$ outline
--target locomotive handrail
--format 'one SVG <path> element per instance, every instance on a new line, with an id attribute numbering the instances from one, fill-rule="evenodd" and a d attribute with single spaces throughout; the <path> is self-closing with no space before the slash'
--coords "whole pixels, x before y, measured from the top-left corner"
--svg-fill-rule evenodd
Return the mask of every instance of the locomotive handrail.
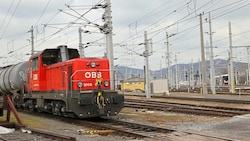
<path id="1" fill-rule="evenodd" d="M 99 70 L 92 70 L 94 71 L 88 70 L 77 70 L 73 73 L 72 74 L 70 77 L 70 89 L 71 93 L 70 98 L 72 98 L 73 90 L 73 82 L 78 81 L 83 81 L 84 83 L 84 80 L 73 80 L 73 77 L 79 72 L 89 72 L 87 71 L 96 72 L 108 72 L 111 70 L 107 69 L 101 69 L 101 71 Z M 86 79 L 85 81 L 87 81 Z"/>
<path id="2" fill-rule="evenodd" d="M 66 99 L 67 102 L 66 103 L 69 103 L 68 98 L 68 91 L 66 87 L 65 91 Z M 68 79 L 67 74 L 68 74 L 67 71 L 63 71 L 63 73 L 64 73 L 66 77 L 64 78 Z M 68 110 L 69 109 L 69 105 L 67 104 L 66 105 L 66 109 Z M 66 82 L 68 82 L 67 80 Z"/>

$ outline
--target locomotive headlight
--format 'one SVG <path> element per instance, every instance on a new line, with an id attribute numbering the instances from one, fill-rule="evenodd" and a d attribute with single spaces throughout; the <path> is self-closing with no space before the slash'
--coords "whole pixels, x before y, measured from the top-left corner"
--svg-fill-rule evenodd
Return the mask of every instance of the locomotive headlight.
<path id="1" fill-rule="evenodd" d="M 108 81 L 104 81 L 104 86 L 107 87 L 109 86 L 109 82 Z"/>
<path id="2" fill-rule="evenodd" d="M 79 81 L 77 85 L 78 85 L 79 88 L 82 88 L 83 85 L 81 81 Z"/>
<path id="3" fill-rule="evenodd" d="M 95 68 L 96 67 L 96 63 L 95 62 L 91 62 L 90 64 L 91 68 Z"/>

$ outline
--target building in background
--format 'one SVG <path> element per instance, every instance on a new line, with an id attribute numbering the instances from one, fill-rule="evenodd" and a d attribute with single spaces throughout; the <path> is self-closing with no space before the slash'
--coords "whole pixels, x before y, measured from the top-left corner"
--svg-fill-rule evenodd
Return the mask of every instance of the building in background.
<path id="1" fill-rule="evenodd" d="M 154 94 L 169 94 L 168 82 L 167 79 L 154 79 L 156 80 L 152 80 L 151 83 L 151 93 Z"/>
<path id="2" fill-rule="evenodd" d="M 144 92 L 145 88 L 144 90 L 144 78 L 140 78 L 134 77 L 136 78 L 132 78 L 125 80 L 121 80 L 121 90 L 126 91 L 139 91 Z"/>
<path id="3" fill-rule="evenodd" d="M 131 78 L 126 80 L 122 80 L 121 83 L 121 90 L 129 92 L 144 92 L 145 90 L 144 88 L 145 84 L 144 86 L 145 82 L 144 84 L 144 78 L 139 78 L 135 77 L 137 78 Z M 169 92 L 167 81 L 167 79 L 154 79 L 156 80 L 151 80 L 150 83 L 151 90 L 151 94 L 157 94 L 161 93 L 164 94 L 168 94 Z"/>

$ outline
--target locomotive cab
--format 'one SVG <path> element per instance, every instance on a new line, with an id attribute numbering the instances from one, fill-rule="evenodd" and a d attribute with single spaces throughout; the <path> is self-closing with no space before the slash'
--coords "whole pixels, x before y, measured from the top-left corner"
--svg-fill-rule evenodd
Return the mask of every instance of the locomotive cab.
<path id="1" fill-rule="evenodd" d="M 79 55 L 77 50 L 75 49 L 69 49 L 65 46 L 60 46 L 56 49 L 47 49 L 41 52 L 39 52 L 32 56 L 31 57 L 29 60 L 28 67 L 28 81 L 30 82 L 28 86 L 28 89 L 30 92 L 35 91 L 48 91 L 48 83 L 50 82 L 50 78 L 48 78 L 48 68 L 53 65 L 62 62 L 64 62 L 70 59 L 79 58 Z"/>

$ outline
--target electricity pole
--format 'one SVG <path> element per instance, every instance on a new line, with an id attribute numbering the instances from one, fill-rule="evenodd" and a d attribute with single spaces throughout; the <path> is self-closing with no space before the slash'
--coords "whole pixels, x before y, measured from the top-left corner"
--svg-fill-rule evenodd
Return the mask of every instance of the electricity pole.
<path id="1" fill-rule="evenodd" d="M 204 42 L 203 33 L 202 18 L 202 14 L 198 15 L 200 16 L 200 34 L 201 46 L 201 50 L 202 66 L 202 86 L 203 94 L 208 94 L 207 88 L 206 75 L 206 63 L 204 49 Z"/>
<path id="2" fill-rule="evenodd" d="M 231 22 L 229 22 L 229 42 L 230 54 L 229 59 L 230 69 L 229 67 L 230 74 L 229 72 L 230 76 L 229 75 L 230 82 L 229 80 L 230 84 L 230 91 L 231 93 L 235 93 L 235 83 L 234 76 L 233 65 L 233 61 L 232 46 L 233 48 L 232 43 L 232 39 L 231 26 Z"/>
<path id="3" fill-rule="evenodd" d="M 113 30 L 112 23 L 111 18 L 112 20 L 111 13 L 111 4 L 110 0 L 105 0 L 106 5 L 105 10 L 104 17 L 105 15 L 104 21 L 105 19 L 105 23 L 104 27 L 107 29 L 105 29 L 106 39 L 107 55 L 108 59 L 109 59 L 110 69 L 110 86 L 111 90 L 114 90 L 114 63 L 113 46 L 113 37 L 112 39 Z"/>
<path id="4" fill-rule="evenodd" d="M 214 62 L 213 50 L 212 37 L 212 33 L 213 35 L 212 30 L 211 22 L 210 11 L 209 14 L 209 27 L 210 43 L 210 81 L 211 85 L 210 83 L 212 94 L 216 94 L 215 85 L 215 77 Z"/>
<path id="5" fill-rule="evenodd" d="M 31 56 L 34 55 L 34 35 L 33 31 L 34 33 L 33 26 L 31 26 L 31 28 L 29 32 L 31 32 Z"/>
<path id="6" fill-rule="evenodd" d="M 167 80 L 168 84 L 168 89 L 169 87 L 171 91 L 172 86 L 171 77 L 171 73 L 170 58 L 169 43 L 168 39 L 169 37 L 168 33 L 166 31 L 166 39 L 167 51 L 166 55 L 167 59 L 167 66 L 168 70 L 167 68 L 168 72 L 167 78 L 168 82 Z"/>
<path id="7" fill-rule="evenodd" d="M 170 46 L 169 43 L 169 37 L 171 37 L 177 34 L 174 34 L 168 35 L 167 31 L 166 33 L 166 39 L 167 51 L 166 55 L 167 59 L 167 63 L 168 73 L 167 78 L 168 82 L 168 86 L 170 89 L 171 90 L 173 85 L 173 81 L 171 80 L 173 80 L 171 76 L 171 63 L 170 58 L 171 58 L 169 46 Z"/>
<path id="8" fill-rule="evenodd" d="M 248 46 L 232 46 L 232 48 L 239 48 L 246 47 L 247 48 L 248 60 L 248 69 L 247 74 L 248 72 L 247 77 L 247 84 L 249 84 L 249 80 L 250 74 L 249 70 L 250 66 L 249 61 L 249 46 L 250 48 L 249 44 Z M 231 67 L 231 63 L 229 63 L 229 73 L 230 71 L 229 76 L 232 77 L 233 77 L 231 74 L 231 70 L 230 72 Z M 232 56 L 230 54 L 232 53 L 229 53 L 229 58 L 230 56 L 229 60 Z M 231 80 L 230 77 L 229 80 Z M 234 86 L 235 88 L 235 85 Z"/>
<path id="9" fill-rule="evenodd" d="M 250 66 L 249 62 L 250 64 L 249 59 L 250 59 L 249 52 L 249 47 L 247 47 L 248 61 L 248 65 L 247 78 L 247 83 L 249 86 L 250 82 L 249 84 L 250 76 L 250 69 L 249 71 L 250 67 Z"/>
<path id="10" fill-rule="evenodd" d="M 175 53 L 175 84 L 176 86 L 175 87 L 177 91 L 179 89 L 179 85 L 178 82 L 179 84 L 178 79 L 178 69 L 177 60 L 177 56 Z"/>
<path id="11" fill-rule="evenodd" d="M 144 38 L 145 52 L 144 50 L 143 55 L 145 58 L 145 76 L 146 80 L 145 81 L 145 90 L 146 98 L 151 98 L 151 95 L 150 82 L 149 66 L 149 63 L 148 58 L 150 54 L 149 53 L 149 48 L 147 36 L 147 31 L 144 31 Z"/>
<path id="12" fill-rule="evenodd" d="M 190 78 L 191 86 L 194 87 L 194 71 L 193 67 L 194 69 L 193 64 L 193 57 L 191 60 L 191 68 L 190 75 L 191 73 Z"/>
<path id="13" fill-rule="evenodd" d="M 79 48 L 80 54 L 80 58 L 83 58 L 84 57 L 84 53 L 82 41 L 82 30 L 80 26 L 78 32 L 79 30 Z"/>

